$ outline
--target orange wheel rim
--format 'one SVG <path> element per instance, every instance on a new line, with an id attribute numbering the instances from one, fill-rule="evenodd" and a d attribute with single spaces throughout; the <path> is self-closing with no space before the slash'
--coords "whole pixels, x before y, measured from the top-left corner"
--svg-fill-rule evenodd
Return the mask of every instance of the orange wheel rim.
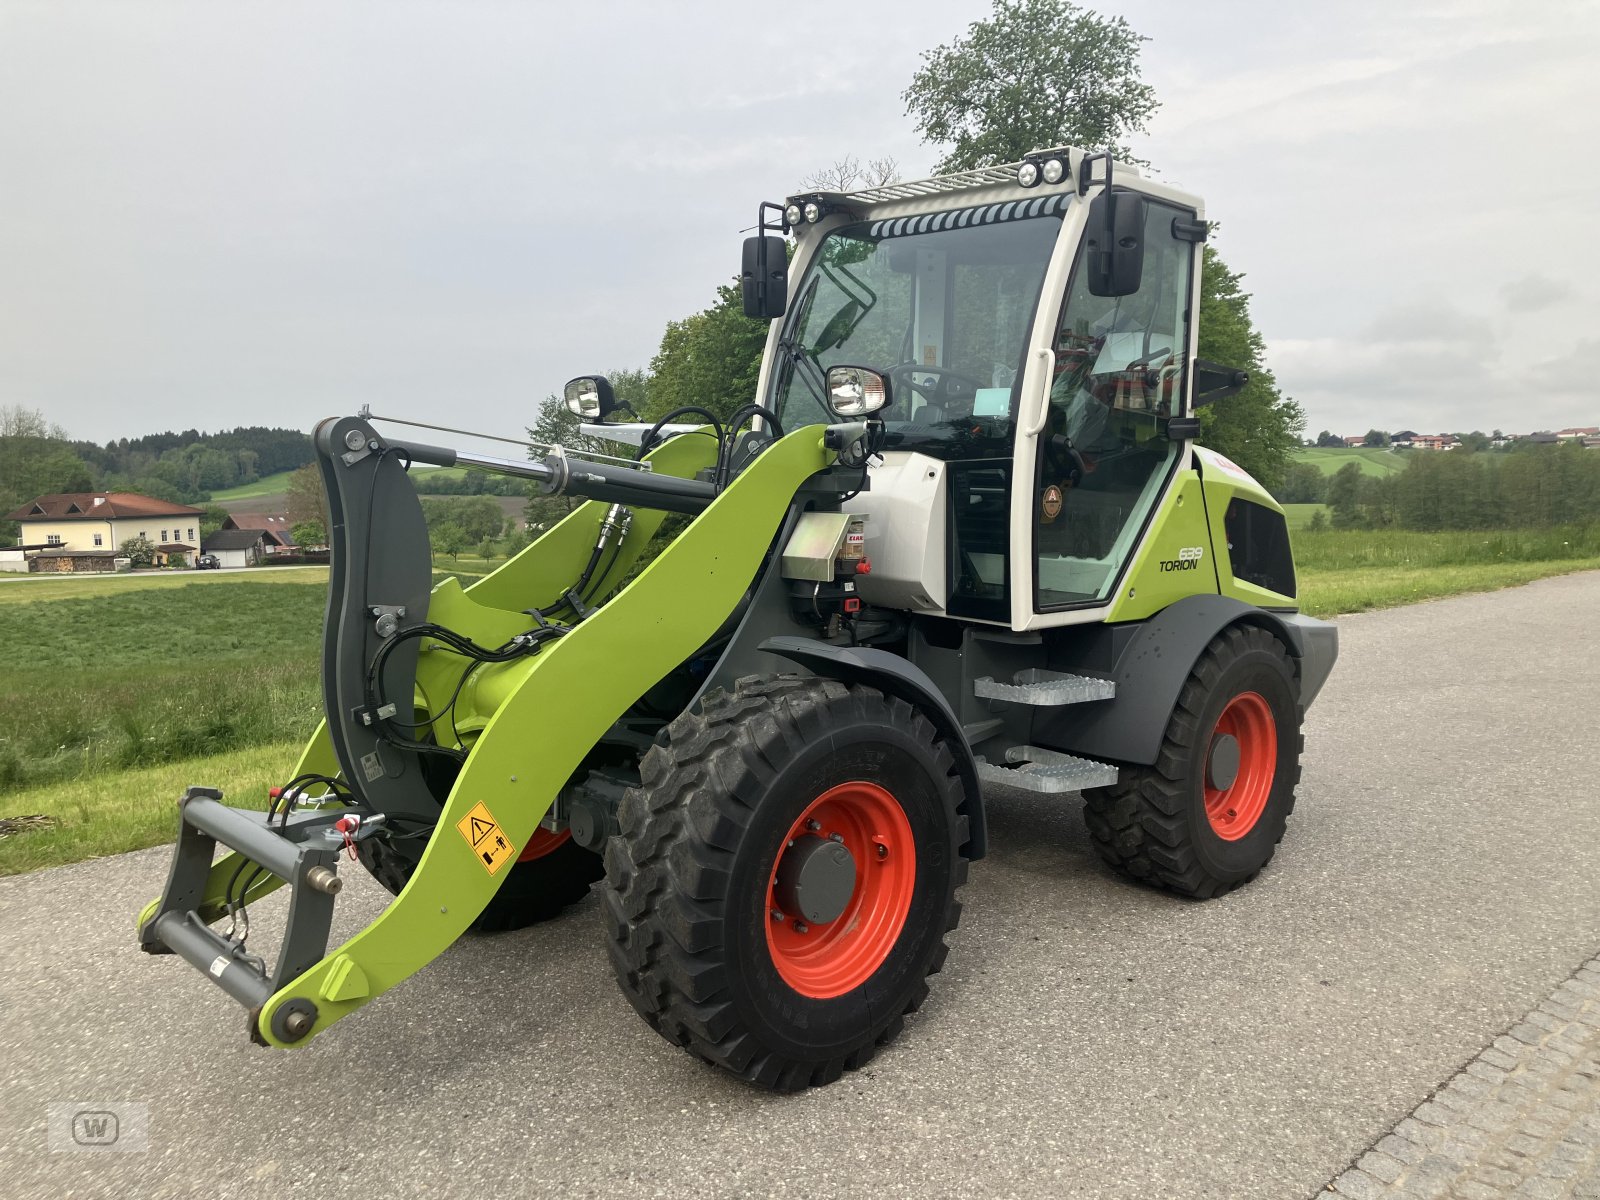
<path id="1" fill-rule="evenodd" d="M 532 861 L 543 857 L 553 852 L 569 841 L 572 835 L 569 828 L 557 833 L 540 826 L 535 831 L 517 859 L 519 863 Z"/>
<path id="2" fill-rule="evenodd" d="M 884 964 L 905 926 L 915 888 L 916 858 L 914 838 L 905 812 L 891 793 L 874 783 L 855 781 L 834 786 L 815 799 L 792 825 L 784 839 L 766 889 L 766 941 L 772 961 L 782 979 L 797 992 L 812 999 L 831 999 L 862 985 Z M 842 844 L 854 859 L 854 885 L 840 915 L 826 923 L 809 924 L 796 914 L 783 911 L 778 899 L 778 873 L 785 853 L 804 838 L 822 837 Z"/>
<path id="3" fill-rule="evenodd" d="M 1212 830 L 1223 840 L 1236 841 L 1247 835 L 1256 825 L 1271 795 L 1277 763 L 1277 731 L 1271 708 L 1263 696 L 1253 691 L 1234 696 L 1220 715 L 1207 746 L 1207 762 L 1203 783 L 1206 814 Z M 1238 769 L 1227 787 L 1213 787 L 1209 759 L 1219 734 L 1234 738 L 1238 747 Z"/>

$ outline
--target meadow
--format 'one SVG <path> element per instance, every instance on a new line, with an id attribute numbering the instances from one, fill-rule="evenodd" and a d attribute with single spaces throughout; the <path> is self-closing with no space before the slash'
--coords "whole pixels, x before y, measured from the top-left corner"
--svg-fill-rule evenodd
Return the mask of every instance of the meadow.
<path id="1" fill-rule="evenodd" d="M 220 786 L 234 805 L 264 807 L 267 787 L 285 780 L 321 715 L 318 663 L 326 584 L 325 569 L 273 569 L 241 575 L 171 573 L 79 579 L 34 579 L 0 582 L 0 636 L 11 652 L 0 685 L 0 819 L 36 814 L 52 817 L 55 826 L 0 836 L 0 875 L 161 844 L 174 836 L 174 802 L 189 783 Z M 1327 616 L 1524 583 L 1540 577 L 1600 567 L 1600 525 L 1524 532 L 1295 531 L 1302 607 L 1311 614 Z M 464 555 L 435 559 L 435 579 L 455 573 L 468 583 L 501 562 Z"/>

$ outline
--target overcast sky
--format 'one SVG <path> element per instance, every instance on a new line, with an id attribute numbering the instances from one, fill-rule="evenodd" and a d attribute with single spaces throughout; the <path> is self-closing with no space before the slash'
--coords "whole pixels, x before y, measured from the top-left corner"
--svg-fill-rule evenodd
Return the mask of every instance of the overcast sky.
<path id="1" fill-rule="evenodd" d="M 705 307 L 738 265 L 739 243 L 760 199 L 780 199 L 808 173 L 845 154 L 895 156 L 907 178 L 926 174 L 938 151 L 920 144 L 899 98 L 925 49 L 948 41 L 990 10 L 987 0 L 860 0 L 850 5 L 655 4 L 175 3 L 0 0 L 0 404 L 21 404 L 96 442 L 168 428 L 311 424 L 357 407 L 515 434 L 545 395 L 576 373 L 648 364 L 666 322 Z M 1220 251 L 1246 279 L 1272 370 L 1308 413 L 1307 430 L 1552 428 L 1600 423 L 1600 61 L 1600 5 L 1537 0 L 1447 3 L 1130 0 L 1100 5 L 1148 36 L 1143 71 L 1164 105 L 1135 150 L 1206 201 Z"/>

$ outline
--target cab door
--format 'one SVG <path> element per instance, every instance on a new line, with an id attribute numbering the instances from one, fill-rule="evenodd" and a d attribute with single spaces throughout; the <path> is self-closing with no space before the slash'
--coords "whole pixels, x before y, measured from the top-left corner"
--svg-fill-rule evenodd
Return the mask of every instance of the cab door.
<path id="1" fill-rule="evenodd" d="M 1167 437 L 1170 418 L 1184 414 L 1192 305 L 1196 300 L 1196 244 L 1182 234 L 1194 225 L 1196 213 L 1152 198 L 1147 203 L 1143 273 L 1138 292 L 1115 298 L 1090 294 L 1082 248 L 1059 305 L 1052 341 L 1052 377 L 1031 480 L 1035 614 L 1094 608 L 1108 603 L 1184 453 L 1184 443 Z"/>

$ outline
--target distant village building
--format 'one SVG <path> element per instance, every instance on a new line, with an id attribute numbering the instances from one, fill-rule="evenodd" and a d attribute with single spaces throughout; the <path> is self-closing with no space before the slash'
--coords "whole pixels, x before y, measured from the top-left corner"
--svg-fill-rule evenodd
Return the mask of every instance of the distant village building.
<path id="1" fill-rule="evenodd" d="M 4 519 L 18 522 L 22 533 L 16 545 L 0 557 L 0 569 L 62 573 L 114 571 L 119 546 L 130 538 L 143 537 L 156 547 L 155 563 L 162 566 L 181 556 L 190 566 L 199 547 L 199 522 L 204 510 L 131 493 L 74 493 L 44 495 L 5 515 Z"/>
<path id="2" fill-rule="evenodd" d="M 264 553 L 269 556 L 282 553 L 292 553 L 298 548 L 290 530 L 289 519 L 285 514 L 229 514 L 218 531 L 261 531 L 264 535 Z"/>
<path id="3" fill-rule="evenodd" d="M 1429 435 L 1421 434 L 1413 434 L 1409 442 L 1410 447 L 1417 449 L 1438 450 L 1451 450 L 1459 447 L 1460 443 L 1458 438 L 1450 434 Z"/>

